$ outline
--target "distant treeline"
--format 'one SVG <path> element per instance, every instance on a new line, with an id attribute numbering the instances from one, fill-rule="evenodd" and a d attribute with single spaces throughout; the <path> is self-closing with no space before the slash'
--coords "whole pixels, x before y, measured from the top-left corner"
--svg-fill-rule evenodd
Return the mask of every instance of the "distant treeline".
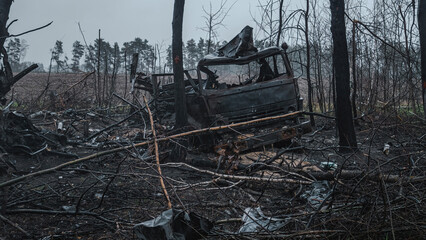
<path id="1" fill-rule="evenodd" d="M 75 41 L 72 46 L 71 59 L 64 50 L 64 43 L 58 39 L 50 52 L 51 58 L 49 66 L 43 66 L 43 64 L 39 64 L 39 71 L 64 72 L 84 72 L 96 70 L 104 72 L 124 72 L 125 68 L 129 68 L 134 53 L 139 53 L 139 63 L 138 70 L 147 73 L 171 72 L 172 68 L 171 45 L 166 46 L 158 44 L 150 44 L 148 40 L 137 37 L 132 41 L 126 42 L 121 46 L 117 43 L 111 43 L 102 38 L 96 40 L 91 44 L 86 45 L 79 41 Z M 184 58 L 185 69 L 196 68 L 198 60 L 209 53 L 211 53 L 217 48 L 227 42 L 208 43 L 208 40 L 201 38 L 197 41 L 192 38 L 183 44 Z M 19 71 L 33 63 L 31 62 L 22 62 L 29 47 L 24 39 L 14 38 L 7 41 L 6 48 L 9 55 L 9 60 L 14 71 Z"/>
<path id="2" fill-rule="evenodd" d="M 12 69 L 15 72 L 19 72 L 27 68 L 31 65 L 35 63 L 34 62 L 30 62 L 24 61 L 23 60 L 29 47 L 27 43 L 24 39 L 16 38 L 11 38 L 6 41 L 5 46 L 6 51 L 8 55 L 8 59 Z M 45 72 L 44 67 L 42 63 L 36 63 L 40 66 L 32 72 Z"/>
<path id="3" fill-rule="evenodd" d="M 171 72 L 172 68 L 171 45 L 150 44 L 148 40 L 137 37 L 132 41 L 126 42 L 121 46 L 117 43 L 111 43 L 102 38 L 96 40 L 91 44 L 86 45 L 79 41 L 75 41 L 72 46 L 71 59 L 64 50 L 64 43 L 58 39 L 50 51 L 51 57 L 49 66 L 44 66 L 40 62 L 37 72 L 45 72 L 49 71 L 54 72 L 86 72 L 95 70 L 99 67 L 99 71 L 112 73 L 113 72 L 122 72 L 130 66 L 133 53 L 139 53 L 139 62 L 138 71 L 149 73 L 156 73 Z M 227 43 L 226 41 L 209 43 L 209 41 L 199 37 L 198 41 L 191 39 L 183 43 L 184 61 L 184 69 L 194 69 L 200 59 Z M 12 68 L 16 72 L 20 71 L 34 63 L 21 61 L 23 60 L 29 47 L 24 39 L 12 38 L 7 41 L 6 48 Z M 265 47 L 265 42 L 256 41 L 256 45 L 261 48 Z"/>

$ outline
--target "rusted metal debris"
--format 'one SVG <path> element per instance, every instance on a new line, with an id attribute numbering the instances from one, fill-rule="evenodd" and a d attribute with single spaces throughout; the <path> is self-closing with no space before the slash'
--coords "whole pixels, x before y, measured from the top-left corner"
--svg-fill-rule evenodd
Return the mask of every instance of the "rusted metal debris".
<path id="1" fill-rule="evenodd" d="M 247 121 L 275 116 L 292 112 L 303 111 L 303 100 L 300 95 L 298 85 L 298 80 L 294 75 L 286 51 L 288 47 L 285 43 L 280 47 L 274 47 L 258 50 L 253 46 L 252 29 L 247 26 L 242 32 L 215 53 L 206 56 L 198 62 L 197 70 L 185 70 L 185 86 L 187 107 L 191 125 L 196 128 L 203 128 Z M 217 136 L 200 138 L 201 144 L 218 147 L 232 144 L 238 151 L 242 151 L 290 139 L 312 130 L 310 124 L 301 113 L 290 119 L 282 120 L 266 120 L 252 125 L 248 125 L 233 129 L 225 129 Z M 174 110 L 174 90 L 173 73 L 154 74 L 149 77 L 145 76 L 136 77 L 135 88 L 143 89 L 151 94 L 153 99 L 153 109 L 162 125 L 172 125 Z"/>

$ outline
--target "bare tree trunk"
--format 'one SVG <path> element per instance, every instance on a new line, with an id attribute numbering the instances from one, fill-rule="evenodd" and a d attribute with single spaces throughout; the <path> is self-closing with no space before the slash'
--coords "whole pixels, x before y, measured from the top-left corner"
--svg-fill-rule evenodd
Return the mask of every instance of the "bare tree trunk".
<path id="1" fill-rule="evenodd" d="M 210 54 L 211 43 L 212 33 L 212 29 L 210 26 L 208 33 L 208 37 L 207 48 L 207 54 Z M 212 22 L 211 18 L 210 21 L 210 25 L 211 27 Z"/>
<path id="2" fill-rule="evenodd" d="M 101 43 L 101 31 L 99 28 L 98 37 L 98 45 L 97 62 L 97 85 L 98 91 L 97 96 L 98 106 L 101 106 L 101 90 L 102 92 L 101 86 L 101 82 L 100 65 L 100 61 Z"/>
<path id="3" fill-rule="evenodd" d="M 328 98 L 328 107 L 327 111 L 331 111 L 332 107 L 332 103 L 334 108 L 334 78 L 333 67 L 332 65 L 331 70 L 329 73 L 329 81 Z"/>
<path id="4" fill-rule="evenodd" d="M 117 78 L 118 66 L 118 45 L 114 45 L 114 54 L 112 72 L 110 84 L 109 98 L 108 101 L 109 101 L 108 105 L 110 105 L 107 107 L 111 108 L 113 97 L 113 93 L 115 92 L 116 78 Z"/>
<path id="5" fill-rule="evenodd" d="M 413 112 L 417 112 L 416 107 L 416 103 L 414 93 L 413 74 L 413 70 L 411 57 L 410 50 L 408 33 L 407 20 L 403 12 L 402 11 L 401 6 L 399 6 L 399 11 L 402 19 L 405 43 L 406 61 L 408 70 L 407 77 L 409 96 L 408 103 L 409 101 L 409 108 L 411 103 L 411 105 Z"/>
<path id="6" fill-rule="evenodd" d="M 133 90 L 133 82 L 135 81 L 137 69 L 139 57 L 139 55 L 138 53 L 134 53 L 132 56 L 132 60 L 130 68 L 130 79 L 132 82 L 132 92 Z"/>
<path id="7" fill-rule="evenodd" d="M 350 83 L 349 64 L 347 46 L 345 21 L 344 18 L 344 0 L 330 0 L 331 15 L 331 27 L 333 42 L 333 60 L 335 68 L 336 80 L 336 91 L 337 95 L 336 104 L 336 116 L 337 126 L 339 133 L 339 144 L 342 150 L 349 148 L 356 149 L 357 145 L 350 99 Z"/>
<path id="8" fill-rule="evenodd" d="M 133 53 L 132 57 L 132 61 L 130 67 L 130 72 L 131 90 L 132 100 L 134 104 L 136 101 L 137 93 L 134 88 L 135 83 L 136 79 L 137 69 L 139 58 L 139 53 Z M 132 113 L 136 111 L 136 110 L 133 105 L 130 108 L 130 113 Z"/>
<path id="9" fill-rule="evenodd" d="M 180 128 L 187 125 L 187 114 L 185 94 L 184 76 L 183 67 L 182 41 L 183 16 L 184 12 L 184 8 L 185 0 L 175 0 L 174 4 L 173 23 L 172 21 L 173 28 L 172 45 L 173 67 L 175 90 L 175 106 L 176 118 L 175 127 Z"/>
<path id="10" fill-rule="evenodd" d="M 128 83 L 128 78 L 127 63 L 127 50 L 125 50 L 124 55 L 124 65 L 125 81 L 125 85 L 124 98 L 126 98 L 128 86 L 127 87 Z"/>
<path id="11" fill-rule="evenodd" d="M 331 74 L 332 72 L 330 87 L 331 94 L 330 95 L 332 96 L 333 110 L 336 111 L 336 76 L 335 71 L 336 71 L 334 62 L 332 59 L 332 63 Z"/>
<path id="12" fill-rule="evenodd" d="M 383 84 L 383 98 L 384 102 L 387 102 L 388 98 L 388 90 L 389 74 L 389 70 L 388 63 L 389 65 L 388 51 L 388 47 L 385 43 L 383 51 L 384 57 L 384 66 L 383 73 L 384 77 Z M 387 20 L 385 15 L 386 7 L 384 3 L 382 5 L 382 12 L 383 30 L 384 32 L 387 31 Z M 384 34 L 383 32 L 384 38 L 384 40 L 387 41 L 385 32 Z"/>
<path id="13" fill-rule="evenodd" d="M 425 118 L 426 116 L 426 5 L 425 1 L 421 0 L 419 0 L 419 5 L 418 20 L 420 37 L 421 57 L 421 69 L 422 87 L 423 107 Z"/>
<path id="14" fill-rule="evenodd" d="M 359 97 L 360 101 L 359 102 L 361 103 L 361 107 L 365 106 L 363 105 L 365 101 L 363 93 L 364 83 L 363 85 L 364 71 L 358 71 L 359 75 L 357 79 L 359 80 L 358 85 L 359 93 Z M 364 69 L 364 57 L 360 57 L 360 59 L 359 66 L 362 68 L 360 69 Z M 359 48 L 360 54 L 361 52 L 360 56 L 363 56 L 364 54 L 364 52 L 362 50 L 362 46 L 360 46 Z"/>
<path id="15" fill-rule="evenodd" d="M 317 94 L 318 102 L 320 109 L 322 113 L 326 112 L 326 103 L 324 89 L 324 85 L 322 73 L 322 69 L 321 62 L 322 52 L 321 47 L 319 42 L 317 42 L 314 46 L 316 68 L 315 69 L 315 76 L 317 87 Z"/>
<path id="16" fill-rule="evenodd" d="M 0 38 L 0 51 L 4 62 L 5 68 L 0 70 L 0 100 L 1 104 L 5 104 L 6 100 L 4 97 L 10 89 L 11 85 L 9 82 L 13 77 L 13 74 L 10 65 L 7 60 L 7 54 L 5 48 L 4 50 L 4 45 L 6 38 Z M 5 37 L 9 36 L 8 30 L 7 30 L 6 26 L 9 16 L 10 8 L 13 0 L 6 0 L 4 1 L 0 1 L 0 36 Z"/>
<path id="17" fill-rule="evenodd" d="M 280 0 L 279 9 L 278 8 L 279 14 L 279 22 L 277 38 L 276 46 L 279 47 L 282 30 L 283 18 L 282 20 L 283 15 L 282 17 L 282 12 L 283 4 L 284 0 Z"/>
<path id="18" fill-rule="evenodd" d="M 158 70 L 159 72 L 157 73 L 161 73 L 162 68 L 161 55 L 160 47 L 157 46 L 157 50 L 158 54 L 157 52 L 158 60 Z"/>
<path id="19" fill-rule="evenodd" d="M 108 97 L 108 92 L 107 94 L 108 88 L 108 74 L 109 76 L 108 67 L 108 56 L 106 52 L 105 51 L 104 60 L 104 70 L 102 94 L 102 105 L 106 104 L 106 100 Z"/>
<path id="20" fill-rule="evenodd" d="M 356 22 L 353 22 L 352 35 L 352 67 L 353 83 L 352 102 L 352 109 L 354 118 L 358 117 L 357 116 L 356 100 L 357 94 L 357 86 L 356 67 L 356 35 L 355 37 L 356 31 Z M 356 119 L 354 124 L 359 125 Z"/>
<path id="21" fill-rule="evenodd" d="M 8 30 L 7 31 L 6 24 L 7 23 L 9 16 L 10 8 L 13 1 L 14 0 L 3 0 L 1 1 L 0 2 L 0 36 L 3 36 L 0 39 L 0 47 L 3 47 L 5 42 L 6 38 L 2 38 L 9 35 Z"/>
<path id="22" fill-rule="evenodd" d="M 8 56 L 6 51 L 4 47 L 5 40 L 9 35 L 8 30 L 6 26 L 9 16 L 10 8 L 13 0 L 2 0 L 0 3 L 0 51 L 0 55 L 3 59 L 3 64 L 4 68 L 0 69 L 0 103 L 5 105 L 6 101 L 4 97 L 10 90 L 13 85 L 24 76 L 33 70 L 39 66 L 35 63 L 29 67 L 18 74 L 14 77 L 11 67 L 8 61 Z"/>
<path id="23" fill-rule="evenodd" d="M 311 63 L 309 35 L 309 27 L 308 29 L 309 24 L 308 19 L 309 21 L 309 0 L 306 0 L 305 22 L 305 31 L 306 51 L 306 72 L 308 87 L 308 107 L 310 112 L 313 112 L 312 101 L 312 97 L 313 93 L 312 88 L 312 83 L 310 73 L 310 63 Z M 315 126 L 315 120 L 313 115 L 310 115 L 310 121 L 312 126 Z"/>
<path id="24" fill-rule="evenodd" d="M 384 49 L 384 62 L 383 79 L 383 101 L 386 102 L 387 102 L 388 98 L 388 85 L 389 77 L 388 60 L 387 46 L 385 44 Z"/>

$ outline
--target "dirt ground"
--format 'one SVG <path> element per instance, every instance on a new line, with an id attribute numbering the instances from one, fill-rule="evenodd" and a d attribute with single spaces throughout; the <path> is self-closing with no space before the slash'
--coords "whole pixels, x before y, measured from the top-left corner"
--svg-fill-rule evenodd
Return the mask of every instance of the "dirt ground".
<path id="1" fill-rule="evenodd" d="M 213 227 L 206 239 L 423 239 L 426 234 L 425 214 L 426 126 L 420 119 L 389 112 L 366 116 L 361 119 L 356 129 L 359 145 L 357 151 L 346 153 L 339 152 L 334 121 L 317 118 L 317 125 L 314 131 L 285 144 L 266 147 L 249 152 L 221 155 L 201 152 L 190 146 L 182 146 L 183 138 L 160 142 L 159 149 L 162 174 L 173 208 L 197 214 L 213 223 Z M 121 123 L 116 124 L 129 116 L 130 107 L 116 97 L 111 105 L 100 108 L 93 107 L 89 76 L 85 85 L 85 74 L 71 76 L 53 75 L 47 88 L 46 75 L 28 75 L 34 86 L 24 85 L 30 81 L 21 81 L 13 92 L 17 104 L 10 107 L 24 112 L 36 127 L 65 135 L 68 139 L 64 145 L 46 141 L 45 147 L 35 152 L 0 153 L 0 184 L 66 163 L 64 167 L 47 173 L 26 178 L 1 188 L 0 239 L 137 239 L 134 229 L 136 224 L 155 218 L 168 208 L 155 159 L 154 144 L 135 146 L 152 139 L 152 132 L 146 115 L 137 115 Z M 177 146 L 184 147 L 188 153 L 182 162 L 173 162 L 170 156 L 176 153 Z M 158 139 L 169 134 L 166 127 L 155 124 Z M 244 216 L 257 208 L 261 209 L 264 216 Z M 255 231 L 247 232 L 249 221 L 257 223 Z M 122 86 L 119 95 L 124 97 L 123 78 L 117 86 Z M 218 167 L 219 159 L 227 164 Z M 30 115 L 42 110 L 38 115 Z"/>

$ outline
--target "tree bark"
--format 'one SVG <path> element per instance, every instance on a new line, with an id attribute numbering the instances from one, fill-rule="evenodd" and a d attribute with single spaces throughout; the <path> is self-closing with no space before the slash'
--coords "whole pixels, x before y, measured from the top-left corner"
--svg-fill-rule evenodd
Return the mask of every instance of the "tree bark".
<path id="1" fill-rule="evenodd" d="M 101 31 L 99 28 L 98 35 L 98 44 L 97 61 L 97 91 L 98 89 L 97 96 L 98 106 L 100 106 L 102 105 L 101 92 L 102 92 L 101 83 L 100 64 L 101 44 Z"/>
<path id="2" fill-rule="evenodd" d="M 3 47 L 5 41 L 9 34 L 6 27 L 7 21 L 9 17 L 10 8 L 13 1 L 14 0 L 3 0 L 1 1 L 0 2 L 0 46 L 0 50 L 2 46 Z"/>
<path id="3" fill-rule="evenodd" d="M 352 101 L 352 107 L 353 115 L 354 119 L 358 118 L 357 117 L 356 98 L 357 98 L 357 84 L 356 65 L 356 55 L 357 51 L 356 46 L 356 22 L 353 22 L 352 35 L 352 68 L 353 82 Z M 359 125 L 357 120 L 354 120 L 354 121 L 355 125 L 359 126 Z"/>
<path id="4" fill-rule="evenodd" d="M 305 29 L 304 34 L 305 32 L 306 50 L 306 59 L 307 57 L 306 64 L 306 72 L 308 87 L 308 107 L 310 112 L 313 112 L 312 99 L 313 92 L 312 87 L 312 83 L 310 73 L 311 61 L 309 35 L 309 27 L 308 29 L 309 24 L 308 19 L 309 21 L 309 0 L 306 0 L 306 10 L 304 15 L 305 19 Z M 310 115 L 310 121 L 312 126 L 315 127 L 315 120 L 313 115 Z"/>
<path id="5" fill-rule="evenodd" d="M 425 1 L 421 0 L 419 0 L 418 20 L 420 37 L 421 59 L 421 69 L 422 87 L 423 107 L 425 118 L 426 116 L 426 5 Z"/>
<path id="6" fill-rule="evenodd" d="M 280 0 L 279 5 L 279 24 L 278 28 L 277 41 L 276 46 L 279 47 L 280 47 L 280 42 L 282 30 L 283 20 L 282 12 L 283 10 L 283 4 L 284 0 Z"/>
<path id="7" fill-rule="evenodd" d="M 10 90 L 13 85 L 24 76 L 39 66 L 35 64 L 32 65 L 20 73 L 15 77 L 13 77 L 13 73 L 10 65 L 8 60 L 8 56 L 6 51 L 4 47 L 5 40 L 9 35 L 8 30 L 6 25 L 9 17 L 10 8 L 13 0 L 2 0 L 0 3 L 0 56 L 2 57 L 4 68 L 0 70 L 0 103 L 4 104 L 7 101 L 4 97 Z"/>
<path id="8" fill-rule="evenodd" d="M 336 84 L 336 119 L 339 136 L 339 144 L 342 150 L 348 149 L 348 147 L 353 149 L 357 148 L 357 144 L 351 108 L 350 95 L 350 82 L 349 65 L 346 35 L 346 30 L 344 16 L 344 0 L 330 0 L 331 18 L 331 27 L 333 42 L 333 60 L 335 68 Z"/>
<path id="9" fill-rule="evenodd" d="M 185 0 L 175 0 L 174 5 L 173 21 L 172 24 L 173 29 L 172 44 L 173 66 L 174 79 L 175 89 L 175 108 L 176 118 L 175 127 L 180 128 L 187 125 L 187 113 L 185 93 L 184 77 L 183 66 L 182 43 L 182 31 L 184 8 Z"/>
<path id="10" fill-rule="evenodd" d="M 135 85 L 136 79 L 137 69 L 139 58 L 139 53 L 133 53 L 132 55 L 132 59 L 130 67 L 130 74 L 131 88 L 132 100 L 134 104 L 136 101 L 137 96 L 137 92 L 135 90 Z M 130 108 L 130 113 L 134 113 L 136 110 L 136 108 L 132 104 Z"/>

